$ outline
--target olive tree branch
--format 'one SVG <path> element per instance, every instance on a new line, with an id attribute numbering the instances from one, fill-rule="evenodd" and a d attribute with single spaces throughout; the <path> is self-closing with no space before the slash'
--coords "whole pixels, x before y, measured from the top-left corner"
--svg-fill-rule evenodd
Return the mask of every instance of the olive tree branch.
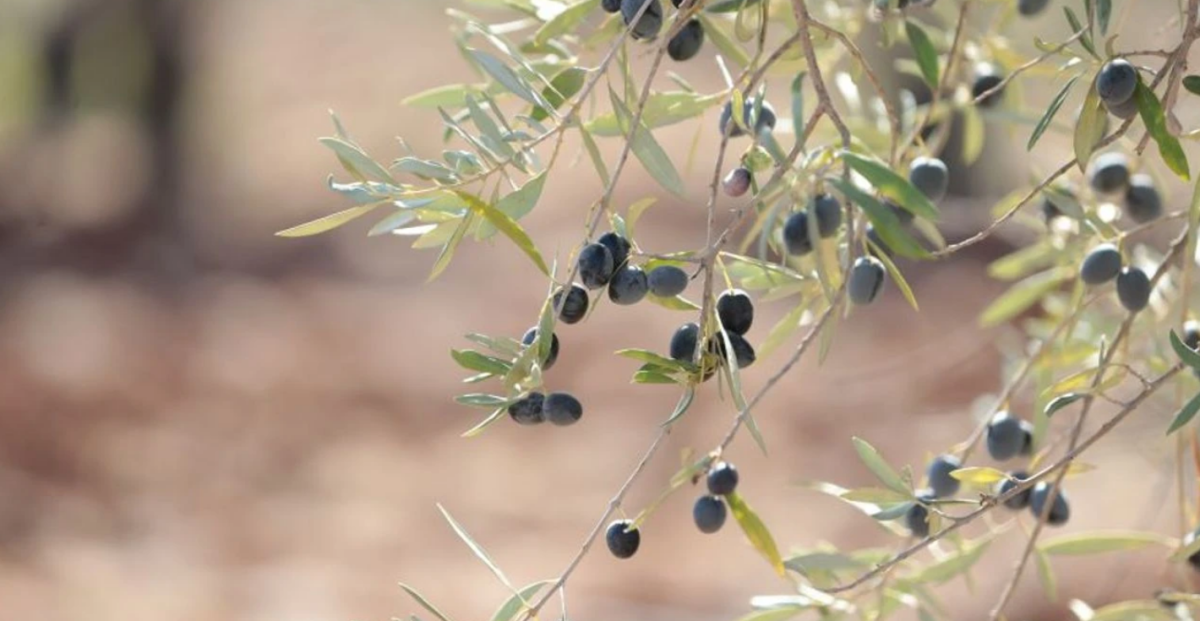
<path id="1" fill-rule="evenodd" d="M 1116 335 L 1100 361 L 1099 368 L 1093 379 L 1089 392 L 1083 396 L 1081 410 L 1071 433 L 1067 450 L 1068 455 L 1077 454 L 1077 448 L 1089 413 L 1095 402 L 1097 388 L 1102 383 L 1107 369 L 1112 363 L 1129 333 L 1137 313 L 1131 311 L 1120 326 Z M 1044 505 L 1023 552 L 991 613 L 991 620 L 996 621 L 1000 616 L 1013 595 L 1017 584 L 1035 549 L 1038 538 L 1055 503 L 1049 500 Z M 1163 276 L 1165 276 L 1175 258 L 1185 246 L 1189 237 L 1189 233 L 1186 229 L 1172 245 L 1170 250 L 1158 267 L 1150 281 L 1151 290 Z M 1066 474 L 1065 468 L 1055 476 L 1046 498 L 1052 499 L 1056 498 Z M 1147 383 L 1146 391 L 1153 383 Z"/>
<path id="2" fill-rule="evenodd" d="M 1148 386 L 1132 399 L 1119 412 L 1106 422 L 1093 434 L 1081 442 L 1057 461 L 1018 483 L 1007 492 L 985 498 L 981 506 L 970 513 L 954 520 L 951 525 L 913 545 L 851 581 L 825 590 L 830 594 L 843 592 L 856 588 L 877 577 L 926 548 L 973 522 L 1005 501 L 1016 496 L 1029 489 L 1050 475 L 1063 470 L 1083 452 L 1107 435 L 1151 396 L 1183 369 L 1183 364 L 1179 363 L 1152 380 Z"/>

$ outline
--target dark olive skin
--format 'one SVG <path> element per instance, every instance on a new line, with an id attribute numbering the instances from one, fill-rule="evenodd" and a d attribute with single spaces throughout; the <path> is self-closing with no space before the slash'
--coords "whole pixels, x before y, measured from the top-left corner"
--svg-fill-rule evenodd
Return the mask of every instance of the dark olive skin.
<path id="1" fill-rule="evenodd" d="M 1118 249 L 1114 245 L 1106 243 L 1095 247 L 1085 256 L 1080 268 L 1080 278 L 1086 284 L 1095 286 L 1105 283 L 1117 277 L 1121 269 L 1122 263 L 1122 258 Z"/>
<path id="2" fill-rule="evenodd" d="M 1022 456 L 1032 456 L 1034 449 L 1034 429 L 1033 424 L 1025 420 L 1021 420 L 1020 425 L 1023 437 L 1021 449 L 1019 454 Z"/>
<path id="3" fill-rule="evenodd" d="M 1002 411 L 993 416 L 986 429 L 986 444 L 989 455 L 996 461 L 1006 461 L 1020 454 L 1026 442 L 1026 435 L 1021 426 L 1021 421 L 1007 412 Z"/>
<path id="4" fill-rule="evenodd" d="M 557 359 L 559 351 L 559 341 L 556 334 L 552 334 L 550 352 L 544 361 L 542 361 L 541 367 L 543 371 L 549 370 L 555 363 Z M 537 327 L 531 327 L 524 335 L 522 339 L 522 344 L 528 346 L 534 343 L 537 338 L 538 332 Z"/>
<path id="5" fill-rule="evenodd" d="M 739 481 L 739 476 L 736 468 L 732 464 L 722 461 L 713 465 L 709 471 L 706 480 L 707 488 L 710 494 L 718 496 L 727 496 L 735 491 Z"/>
<path id="6" fill-rule="evenodd" d="M 718 130 L 722 133 L 727 133 L 731 137 L 738 137 L 746 135 L 746 131 L 740 126 L 732 122 L 732 104 L 727 102 L 719 118 Z M 757 121 L 753 128 L 759 133 L 773 130 L 776 123 L 776 116 L 772 108 L 767 102 L 763 102 Z M 750 121 L 757 103 L 754 97 L 744 99 L 743 110 L 743 126 L 751 127 Z"/>
<path id="7" fill-rule="evenodd" d="M 1181 339 L 1188 347 L 1194 350 L 1200 350 L 1200 322 L 1192 321 L 1186 321 L 1183 327 Z"/>
<path id="8" fill-rule="evenodd" d="M 698 324 L 693 322 L 685 324 L 676 330 L 671 339 L 669 349 L 669 356 L 673 359 L 682 362 L 691 363 L 699 340 L 699 328 Z"/>
<path id="9" fill-rule="evenodd" d="M 559 319 L 567 324 L 575 324 L 581 321 L 586 315 L 589 305 L 589 297 L 586 289 L 578 284 L 572 284 L 570 288 L 566 293 L 564 301 L 564 293 L 562 289 L 556 292 L 552 300 L 553 306 L 559 310 Z"/>
<path id="10" fill-rule="evenodd" d="M 603 10 L 608 13 L 618 13 L 621 9 L 621 0 L 602 0 L 601 5 Z"/>
<path id="11" fill-rule="evenodd" d="M 1135 67 L 1124 58 L 1118 58 L 1109 61 L 1102 66 L 1097 76 L 1095 86 L 1097 93 L 1105 104 L 1112 105 L 1118 105 L 1128 102 L 1132 97 L 1138 82 L 1138 73 Z"/>
<path id="12" fill-rule="evenodd" d="M 723 180 L 722 185 L 724 191 L 726 195 L 734 198 L 742 196 L 746 194 L 751 186 L 752 176 L 750 171 L 744 167 L 738 167 L 731 170 Z"/>
<path id="13" fill-rule="evenodd" d="M 786 220 L 783 229 L 783 240 L 787 253 L 794 256 L 802 256 L 808 254 L 814 249 L 808 233 L 808 224 L 809 220 L 808 213 L 803 211 L 793 212 Z"/>
<path id="14" fill-rule="evenodd" d="M 1130 119 L 1138 115 L 1139 111 L 1136 98 L 1132 97 L 1125 101 L 1120 103 L 1102 102 L 1108 112 L 1119 119 L 1126 120 Z M 1108 134 L 1107 127 L 1103 133 Z"/>
<path id="15" fill-rule="evenodd" d="M 962 467 L 958 457 L 946 454 L 934 458 L 930 463 L 927 469 L 927 475 L 929 486 L 935 497 L 942 498 L 954 495 L 959 490 L 960 484 L 959 480 L 951 476 L 951 472 Z"/>
<path id="16" fill-rule="evenodd" d="M 1020 510 L 1026 508 L 1030 503 L 1032 489 L 1027 489 L 1004 501 L 1003 505 L 1012 510 Z M 1018 470 L 1009 473 L 1010 479 L 1006 479 L 1000 483 L 997 489 L 997 495 L 1002 495 L 1007 493 L 1019 484 L 1012 479 L 1023 481 L 1029 477 L 1027 472 Z"/>
<path id="17" fill-rule="evenodd" d="M 909 173 L 909 182 L 924 194 L 930 200 L 936 203 L 942 200 L 946 195 L 949 185 L 948 167 L 941 159 L 922 156 L 914 159 L 910 166 Z"/>
<path id="18" fill-rule="evenodd" d="M 1031 17 L 1039 14 L 1046 8 L 1049 3 L 1049 0 L 1018 0 L 1018 10 L 1019 14 L 1025 17 Z"/>
<path id="19" fill-rule="evenodd" d="M 744 336 L 728 331 L 727 335 L 734 352 L 738 368 L 745 369 L 753 365 L 756 360 L 756 352 Z M 727 360 L 724 340 L 720 334 L 715 334 L 707 345 L 708 351 L 718 356 L 723 360 Z"/>
<path id="20" fill-rule="evenodd" d="M 626 264 L 631 248 L 630 242 L 622 236 L 614 232 L 608 232 L 601 236 L 597 241 L 598 244 L 602 245 L 608 249 L 613 259 L 613 268 L 612 273 L 614 274 Z"/>
<path id="21" fill-rule="evenodd" d="M 632 29 L 631 33 L 632 39 L 648 39 L 657 36 L 661 29 L 663 21 L 663 11 L 660 0 L 622 0 L 620 8 L 624 22 L 628 27 L 645 4 L 649 4 Z"/>
<path id="22" fill-rule="evenodd" d="M 727 331 L 741 335 L 746 334 L 752 325 L 754 317 L 754 304 L 748 293 L 739 289 L 730 289 L 721 293 L 716 302 L 716 310 L 722 325 Z"/>
<path id="23" fill-rule="evenodd" d="M 979 98 L 1004 82 L 996 67 L 988 63 L 981 63 L 975 67 L 975 77 L 971 87 L 972 98 L 977 101 L 977 105 L 982 108 L 992 108 L 1003 102 L 1004 88 L 993 92 L 982 99 Z"/>
<path id="24" fill-rule="evenodd" d="M 533 392 L 508 407 L 508 412 L 511 418 L 520 425 L 534 425 L 539 424 L 545 421 L 543 406 L 545 396 L 540 392 Z"/>
<path id="25" fill-rule="evenodd" d="M 668 43 L 667 52 L 669 57 L 676 61 L 681 62 L 689 60 L 697 55 L 703 45 L 705 34 L 703 26 L 699 20 L 692 18 L 684 26 Z"/>
<path id="26" fill-rule="evenodd" d="M 856 259 L 851 269 L 847 290 L 848 296 L 855 305 L 866 305 L 872 303 L 876 298 L 882 287 L 885 276 L 885 268 L 882 262 L 874 257 L 868 256 L 863 256 Z"/>
<path id="27" fill-rule="evenodd" d="M 702 533 L 711 534 L 720 530 L 726 520 L 727 514 L 727 509 L 723 500 L 720 496 L 708 495 L 699 497 L 696 501 L 693 508 L 693 519 L 697 527 Z"/>
<path id="28" fill-rule="evenodd" d="M 904 517 L 905 524 L 915 538 L 922 539 L 927 538 L 930 532 L 929 515 L 929 509 L 926 503 L 932 502 L 936 497 L 931 490 L 922 490 L 916 495 L 918 502 L 912 505 Z"/>
<path id="29" fill-rule="evenodd" d="M 1197 551 L 1189 556 L 1187 560 L 1190 565 L 1197 571 L 1200 571 L 1200 551 Z M 1191 546 L 1200 535 L 1200 529 L 1199 529 L 1186 535 L 1183 540 L 1183 546 L 1186 547 Z"/>
<path id="30" fill-rule="evenodd" d="M 604 245 L 594 243 L 586 246 L 581 250 L 577 260 L 578 276 L 585 287 L 593 290 L 602 288 L 608 284 L 614 270 L 614 264 L 612 254 Z"/>
<path id="31" fill-rule="evenodd" d="M 1155 220 L 1162 215 L 1162 200 L 1151 176 L 1146 174 L 1135 174 L 1130 179 L 1129 186 L 1126 191 L 1124 205 L 1124 212 L 1133 221 L 1140 224 Z"/>
<path id="32" fill-rule="evenodd" d="M 690 280 L 685 270 L 673 265 L 661 265 L 651 270 L 647 276 L 650 292 L 659 297 L 674 297 L 680 295 L 686 290 Z"/>
<path id="33" fill-rule="evenodd" d="M 1107 152 L 1096 156 L 1088 170 L 1089 182 L 1095 192 L 1102 195 L 1111 195 L 1126 191 L 1129 184 L 1131 175 L 1129 160 L 1122 152 Z"/>
<path id="34" fill-rule="evenodd" d="M 1069 503 L 1061 487 L 1054 496 L 1045 524 L 1053 526 L 1059 526 L 1067 523 L 1070 517 Z M 1040 482 L 1032 489 L 1030 499 L 1030 509 L 1035 517 L 1040 517 L 1050 499 L 1051 482 Z"/>
<path id="35" fill-rule="evenodd" d="M 555 425 L 562 426 L 569 426 L 579 421 L 583 413 L 582 404 L 573 396 L 564 392 L 553 392 L 544 397 L 543 408 L 545 419 Z"/>
<path id="36" fill-rule="evenodd" d="M 1127 311 L 1136 313 L 1144 309 L 1148 304 L 1152 288 L 1150 280 L 1147 274 L 1139 268 L 1131 266 L 1124 267 L 1117 277 L 1116 286 L 1119 301 Z"/>
<path id="37" fill-rule="evenodd" d="M 640 266 L 626 265 L 614 274 L 608 286 L 608 294 L 611 301 L 619 305 L 632 305 L 642 300 L 649 291 L 648 277 Z"/>
<path id="38" fill-rule="evenodd" d="M 827 193 L 821 193 L 813 197 L 809 203 L 808 213 L 817 223 L 819 237 L 826 239 L 835 236 L 842 223 L 843 213 L 840 201 L 835 197 Z"/>
<path id="39" fill-rule="evenodd" d="M 636 553 L 640 545 L 640 532 L 636 530 L 625 530 L 632 525 L 632 520 L 614 520 L 607 529 L 605 538 L 607 547 L 612 555 L 620 559 L 628 559 Z"/>

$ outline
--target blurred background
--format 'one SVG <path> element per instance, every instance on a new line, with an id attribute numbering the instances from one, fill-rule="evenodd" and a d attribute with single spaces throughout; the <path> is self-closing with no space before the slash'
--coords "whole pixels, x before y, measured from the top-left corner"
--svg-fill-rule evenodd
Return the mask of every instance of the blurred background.
<path id="1" fill-rule="evenodd" d="M 323 184 L 337 163 L 315 140 L 332 132 L 326 110 L 336 109 L 352 135 L 381 161 L 398 155 L 397 135 L 421 152 L 437 152 L 441 131 L 434 113 L 401 107 L 404 96 L 472 75 L 451 44 L 444 2 L 405 0 L 0 0 L 0 619 L 157 621 L 378 620 L 420 611 L 395 585 L 403 579 L 459 620 L 486 618 L 507 594 L 443 522 L 434 504 L 443 503 L 519 584 L 557 576 L 677 400 L 671 388 L 627 385 L 635 363 L 609 355 L 622 346 L 661 350 L 685 316 L 653 306 L 601 309 L 588 323 L 559 329 L 563 352 L 548 381 L 581 397 L 586 416 L 572 428 L 494 426 L 479 439 L 460 439 L 479 413 L 452 403 L 462 375 L 447 353 L 468 332 L 519 335 L 535 321 L 547 283 L 512 246 L 465 244 L 442 279 L 424 284 L 436 253 L 414 251 L 401 238 L 366 238 L 367 221 L 315 238 L 285 241 L 272 232 L 345 207 Z M 803 362 L 757 412 L 772 454 L 767 459 L 743 436 L 729 455 L 742 472 L 743 493 L 772 528 L 782 547 L 903 545 L 853 509 L 791 485 L 802 479 L 832 480 L 849 487 L 872 482 L 850 447 L 852 434 L 872 440 L 893 463 L 916 463 L 967 436 L 975 397 L 998 388 L 1004 350 L 1022 347 L 1012 328 L 980 332 L 976 315 L 1004 286 L 985 278 L 985 266 L 1021 240 L 996 238 L 947 263 L 906 266 L 923 308 L 914 314 L 895 289 L 842 323 L 826 365 Z M 570 584 L 572 618 L 732 620 L 748 610 L 748 596 L 787 590 L 733 528 L 703 537 L 689 523 L 693 489 L 674 495 L 644 528 L 637 559 L 619 562 L 600 550 L 586 559 Z M 1072 478 L 1073 528 L 1157 527 L 1178 535 L 1165 504 L 1171 465 L 1158 440 L 1169 410 L 1149 406 L 1131 431 L 1103 442 L 1088 458 L 1107 474 Z M 1105 563 L 1060 563 L 1061 602 L 1046 603 L 1031 572 L 1018 592 L 1010 618 L 1066 619 L 1065 599 L 1146 598 L 1178 577 L 1156 552 Z M 962 237 L 985 220 L 991 201 L 1027 179 L 1028 168 L 1062 162 L 1070 151 L 1065 138 L 1047 138 L 1030 162 L 1023 133 L 992 127 L 990 150 L 947 202 L 948 238 Z M 578 240 L 583 211 L 601 188 L 586 162 L 556 174 L 526 225 L 545 254 L 564 256 Z M 700 246 L 704 236 L 701 207 L 716 136 L 706 132 L 687 178 L 694 189 L 691 204 L 662 196 L 640 225 L 639 244 L 657 253 Z M 720 440 L 733 410 L 708 386 L 628 499 L 631 516 L 657 495 L 689 446 L 703 452 Z M 1014 528 L 987 557 L 971 591 L 959 581 L 945 589 L 949 618 L 979 618 L 994 601 L 1024 540 Z M 1123 25 L 1122 45 L 1155 48 L 1175 2 L 1139 0 L 1142 27 Z M 618 205 L 661 192 L 635 164 L 616 193 Z M 784 306 L 763 303 L 750 341 L 763 340 Z M 746 373 L 747 389 L 756 390 L 785 356 L 777 354 Z M 694 125 L 660 131 L 667 149 L 687 150 Z M 712 64 L 679 69 L 703 89 L 718 87 Z M 1055 10 L 1030 25 L 1049 39 L 1063 30 Z M 1029 100 L 1044 103 L 1053 93 L 1026 89 Z M 1196 110 L 1180 110 L 1185 127 L 1195 126 Z M 1179 209 L 1187 195 L 1176 190 L 1168 210 Z"/>

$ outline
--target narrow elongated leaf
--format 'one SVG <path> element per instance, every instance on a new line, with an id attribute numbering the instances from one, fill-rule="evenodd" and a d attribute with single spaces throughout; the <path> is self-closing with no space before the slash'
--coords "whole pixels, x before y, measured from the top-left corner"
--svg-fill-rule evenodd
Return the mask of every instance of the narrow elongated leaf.
<path id="1" fill-rule="evenodd" d="M 914 20 L 906 20 L 905 25 L 908 40 L 913 50 L 917 63 L 926 82 L 934 89 L 938 88 L 939 77 L 938 54 L 927 33 Z"/>
<path id="2" fill-rule="evenodd" d="M 360 205 L 289 228 L 275 233 L 276 236 L 290 238 L 306 237 L 326 232 L 339 227 L 374 210 L 388 202 L 382 201 L 365 205 Z"/>
<path id="3" fill-rule="evenodd" d="M 981 541 L 963 545 L 959 550 L 939 561 L 924 567 L 913 576 L 905 579 L 916 584 L 941 584 L 965 572 L 978 561 L 991 543 L 991 539 L 985 539 Z"/>
<path id="4" fill-rule="evenodd" d="M 459 219 L 449 238 L 442 247 L 428 277 L 428 282 L 432 282 L 447 268 L 464 236 L 473 221 L 473 214 L 469 214 Z M 428 236 L 437 234 L 438 228 L 414 242 L 414 247 L 418 247 Z"/>
<path id="5" fill-rule="evenodd" d="M 351 174 L 356 174 L 395 185 L 397 180 L 382 166 L 369 157 L 361 148 L 342 139 L 333 137 L 324 137 L 317 139 L 320 143 L 333 151 Z"/>
<path id="6" fill-rule="evenodd" d="M 456 534 L 468 547 L 472 552 L 500 581 L 504 585 L 515 594 L 516 590 L 498 566 L 487 553 L 451 515 L 439 502 L 437 508 Z"/>
<path id="7" fill-rule="evenodd" d="M 1190 174 L 1188 162 L 1179 140 L 1168 131 L 1162 106 L 1154 92 L 1147 86 L 1139 81 L 1134 94 L 1140 115 L 1147 130 L 1158 146 L 1160 155 L 1169 168 L 1185 181 L 1190 179 Z"/>
<path id="8" fill-rule="evenodd" d="M 492 616 L 491 621 L 510 621 L 525 609 L 528 605 L 529 599 L 535 595 L 542 587 L 553 584 L 557 581 L 554 580 L 544 580 L 532 583 L 522 588 L 503 603 Z"/>
<path id="9" fill-rule="evenodd" d="M 759 517 L 741 497 L 736 492 L 726 496 L 726 500 L 735 519 L 753 546 L 758 550 L 781 577 L 786 575 L 786 570 L 774 539 L 769 530 Z"/>
<path id="10" fill-rule="evenodd" d="M 1200 353 L 1187 346 L 1173 329 L 1169 334 L 1169 341 L 1172 348 L 1182 362 L 1193 369 L 1200 370 Z"/>
<path id="11" fill-rule="evenodd" d="M 1048 555 L 1035 547 L 1034 553 L 1039 579 L 1041 583 L 1043 591 L 1049 601 L 1053 602 L 1057 600 L 1057 580 Z"/>
<path id="12" fill-rule="evenodd" d="M 587 17 L 588 13 L 598 5 L 598 0 L 582 0 L 565 9 L 541 26 L 534 35 L 534 43 L 540 46 L 546 44 L 549 40 L 572 31 Z"/>
<path id="13" fill-rule="evenodd" d="M 1090 621 L 1178 621 L 1178 617 L 1169 609 L 1156 600 L 1134 600 L 1112 604 L 1096 609 Z"/>
<path id="14" fill-rule="evenodd" d="M 952 477 L 962 482 L 978 486 L 989 486 L 1008 478 L 1008 475 L 1002 471 L 993 468 L 985 467 L 968 467 L 955 470 L 950 473 Z"/>
<path id="15" fill-rule="evenodd" d="M 890 489 L 911 498 L 911 491 L 900 476 L 883 458 L 876 448 L 861 438 L 853 437 L 852 441 L 861 460 L 876 477 Z"/>
<path id="16" fill-rule="evenodd" d="M 491 373 L 500 375 L 505 374 L 510 370 L 511 366 L 509 362 L 471 350 L 457 350 L 451 349 L 451 357 L 463 368 L 471 371 Z"/>
<path id="17" fill-rule="evenodd" d="M 791 86 L 791 109 L 794 131 L 799 141 L 804 130 L 805 120 L 804 113 L 803 84 L 806 76 L 806 72 L 799 72 L 793 80 Z"/>
<path id="18" fill-rule="evenodd" d="M 1055 268 L 1031 276 L 1017 283 L 989 305 L 980 316 L 980 324 L 985 327 L 994 326 L 1009 320 L 1031 307 L 1072 277 L 1073 271 L 1067 268 Z"/>
<path id="19" fill-rule="evenodd" d="M 692 386 L 688 386 L 682 395 L 671 415 L 663 424 L 663 426 L 668 426 L 680 418 L 690 407 L 694 399 L 696 389 Z"/>
<path id="20" fill-rule="evenodd" d="M 1044 413 L 1047 418 L 1052 417 L 1058 411 L 1076 401 L 1080 400 L 1086 395 L 1075 392 L 1071 392 L 1054 397 L 1044 408 Z"/>
<path id="21" fill-rule="evenodd" d="M 476 63 L 491 77 L 498 83 L 510 92 L 536 106 L 551 107 L 544 99 L 537 94 L 523 78 L 499 59 L 483 51 L 477 49 L 467 48 L 467 51 Z"/>
<path id="22" fill-rule="evenodd" d="M 830 178 L 825 181 L 834 187 L 849 200 L 859 206 L 866 214 L 889 249 L 905 257 L 917 259 L 929 258 L 929 253 L 905 231 L 895 215 L 872 196 L 851 183 L 839 178 Z"/>
<path id="23" fill-rule="evenodd" d="M 1096 22 L 1100 29 L 1101 35 L 1107 35 L 1112 12 L 1112 0 L 1096 0 Z"/>
<path id="24" fill-rule="evenodd" d="M 484 87 L 480 85 L 462 84 L 451 84 L 433 88 L 410 96 L 401 101 L 401 105 L 423 108 L 459 108 L 465 105 L 467 95 L 478 95 L 484 92 Z"/>
<path id="25" fill-rule="evenodd" d="M 723 24 L 716 21 L 703 14 L 697 16 L 703 25 L 706 36 L 720 52 L 724 57 L 740 67 L 745 67 L 749 65 L 750 59 L 742 45 L 733 40 L 727 33 Z"/>
<path id="26" fill-rule="evenodd" d="M 1076 15 L 1072 9 L 1068 7 L 1064 7 L 1063 9 L 1069 24 L 1073 32 L 1077 32 L 1083 29 L 1083 24 Z M 1082 35 L 1079 41 L 1081 45 L 1095 58 L 1099 59 L 1094 47 L 1090 33 Z"/>
<path id="27" fill-rule="evenodd" d="M 485 218 L 489 223 L 515 243 L 519 249 L 529 257 L 543 274 L 549 275 L 549 269 L 536 247 L 520 225 L 508 215 L 494 206 L 484 202 L 477 197 L 469 193 L 455 190 L 455 194 L 459 196 L 473 212 Z"/>
<path id="28" fill-rule="evenodd" d="M 505 396 L 477 393 L 458 395 L 454 398 L 457 403 L 474 407 L 481 407 L 487 409 L 494 409 L 500 406 L 508 404 L 508 400 Z"/>
<path id="29" fill-rule="evenodd" d="M 1200 410 L 1200 393 L 1188 401 L 1172 421 L 1166 433 L 1171 434 L 1184 426 L 1192 420 Z"/>
<path id="30" fill-rule="evenodd" d="M 1139 549 L 1144 547 L 1156 545 L 1169 546 L 1173 540 L 1157 533 L 1129 531 L 1099 531 L 1095 532 L 1074 533 L 1045 540 L 1039 546 L 1044 553 L 1051 555 L 1080 555 Z"/>
<path id="31" fill-rule="evenodd" d="M 906 178 L 893 170 L 885 163 L 853 152 L 845 151 L 840 155 L 848 165 L 866 179 L 881 193 L 895 200 L 903 207 L 915 215 L 935 222 L 939 217 L 939 212 L 930 200 Z"/>
<path id="32" fill-rule="evenodd" d="M 880 262 L 884 264 L 885 269 L 903 296 L 912 308 L 917 311 L 920 310 L 918 302 L 912 289 L 902 273 L 886 252 L 879 252 L 874 255 Z"/>
<path id="33" fill-rule="evenodd" d="M 677 196 L 684 197 L 686 193 L 682 180 L 668 155 L 654 138 L 649 129 L 639 122 L 638 128 L 633 131 L 632 150 L 634 154 L 646 170 L 661 186 Z M 632 113 L 610 87 L 609 92 L 613 107 L 623 131 L 628 133 L 633 117 Z"/>
<path id="34" fill-rule="evenodd" d="M 1104 130 L 1107 123 L 1106 111 L 1095 87 L 1095 77 L 1090 81 L 1074 132 L 1073 144 L 1074 152 L 1080 170 L 1085 170 L 1096 145 L 1104 135 Z"/>
<path id="35" fill-rule="evenodd" d="M 441 621 L 450 621 L 449 618 L 423 596 L 413 588 L 404 583 L 399 583 L 400 587 L 413 598 L 416 602 Z"/>
<path id="36" fill-rule="evenodd" d="M 397 210 L 374 225 L 368 232 L 368 237 L 372 237 L 389 233 L 392 233 L 416 219 L 418 214 L 412 210 Z M 426 225 L 428 230 L 432 230 L 436 225 Z"/>
<path id="37" fill-rule="evenodd" d="M 510 218 L 514 221 L 518 221 L 528 214 L 535 206 L 541 195 L 545 181 L 545 171 L 528 180 L 521 188 L 506 195 L 496 202 L 496 209 Z M 488 221 L 482 224 L 479 231 L 479 239 L 486 239 L 494 235 L 497 229 Z"/>
<path id="38" fill-rule="evenodd" d="M 1035 145 L 1049 126 L 1070 93 L 1071 89 L 1080 76 L 1076 75 L 1067 81 L 1053 99 L 1034 129 L 1027 144 L 1027 150 L 1032 150 Z"/>
<path id="39" fill-rule="evenodd" d="M 693 370 L 692 365 L 669 358 L 648 350 L 640 349 L 624 349 L 614 352 L 618 355 L 640 361 L 654 364 L 658 366 L 683 372 L 688 372 Z"/>
<path id="40" fill-rule="evenodd" d="M 587 71 L 580 67 L 573 66 L 565 69 L 552 78 L 549 85 L 543 91 L 543 97 L 555 110 L 581 90 L 586 80 Z M 549 117 L 549 112 L 544 108 L 539 106 L 533 109 L 531 116 L 535 121 L 541 121 Z"/>

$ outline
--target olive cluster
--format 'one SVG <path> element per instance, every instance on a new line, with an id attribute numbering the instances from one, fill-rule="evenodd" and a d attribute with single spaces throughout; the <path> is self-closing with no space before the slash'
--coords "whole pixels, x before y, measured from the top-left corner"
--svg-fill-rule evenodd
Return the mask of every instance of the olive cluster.
<path id="1" fill-rule="evenodd" d="M 1121 152 L 1106 152 L 1095 157 L 1088 171 L 1089 186 L 1097 197 L 1106 198 L 1119 197 L 1126 216 L 1136 223 L 1142 224 L 1160 217 L 1162 213 L 1162 200 L 1152 178 L 1146 174 L 1131 174 L 1129 159 Z M 1098 286 L 1115 280 L 1118 301 L 1129 312 L 1139 312 L 1148 306 L 1153 285 L 1147 273 L 1137 266 L 1127 265 L 1118 246 L 1111 243 L 1100 243 L 1089 250 L 1080 264 L 1079 275 L 1082 282 L 1091 286 Z M 1048 198 L 1043 205 L 1044 214 L 1050 219 L 1062 214 Z"/>
<path id="2" fill-rule="evenodd" d="M 719 331 L 705 340 L 703 352 L 716 358 L 722 362 L 728 362 L 728 353 L 725 343 L 726 337 L 732 349 L 733 355 L 739 369 L 749 368 L 756 360 L 756 352 L 745 336 L 753 323 L 754 313 L 753 301 L 745 291 L 732 289 L 719 294 L 716 304 L 716 313 L 721 325 L 724 329 L 724 339 Z M 677 361 L 687 363 L 693 362 L 701 338 L 700 327 L 696 322 L 688 322 L 679 327 L 672 336 L 668 349 L 668 356 Z M 705 380 L 709 379 L 716 370 L 703 364 L 706 368 Z"/>
<path id="3" fill-rule="evenodd" d="M 560 426 L 569 426 L 579 421 L 583 413 L 582 405 L 577 398 L 566 392 L 552 392 L 548 394 L 533 391 L 508 407 L 508 414 L 516 423 L 524 425 L 534 425 L 548 422 Z M 542 370 L 547 370 L 554 365 L 558 357 L 560 343 L 556 334 L 551 334 L 551 345 L 548 353 L 540 362 Z M 523 335 L 522 344 L 527 347 L 534 345 L 538 338 L 538 327 L 532 327 Z"/>
<path id="4" fill-rule="evenodd" d="M 556 290 L 551 302 L 559 320 L 566 324 L 577 324 L 587 316 L 590 304 L 589 290 L 606 288 L 609 299 L 619 305 L 632 305 L 640 301 L 649 293 L 665 297 L 671 297 L 681 294 L 689 284 L 689 277 L 681 268 L 671 265 L 660 265 L 648 272 L 628 261 L 633 246 L 626 238 L 614 232 L 607 232 L 594 243 L 586 245 L 577 256 L 577 271 L 582 284 L 572 283 L 568 288 Z M 553 392 L 547 395 L 540 392 L 532 392 L 510 406 L 507 413 L 519 424 L 532 425 L 547 421 L 560 426 L 572 425 L 582 417 L 582 405 L 574 396 L 564 392 Z M 550 334 L 551 343 L 548 352 L 539 362 L 543 370 L 549 370 L 558 360 L 560 344 L 557 334 Z M 522 344 L 527 347 L 538 341 L 538 327 L 532 327 L 523 335 Z"/>
<path id="5" fill-rule="evenodd" d="M 936 457 L 928 464 L 926 471 L 927 486 L 916 493 L 917 502 L 910 507 L 903 517 L 906 526 L 915 537 L 923 538 L 929 535 L 929 507 L 936 499 L 951 497 L 959 491 L 961 482 L 951 474 L 963 467 L 960 458 L 955 455 L 944 454 Z M 997 462 L 1009 461 L 1015 458 L 1032 456 L 1034 447 L 1032 424 L 1004 410 L 993 415 L 986 428 L 985 445 L 990 457 Z M 1048 503 L 1052 504 L 1046 522 L 1056 526 L 1065 524 L 1071 515 L 1065 493 L 1060 490 L 1050 500 L 1050 485 L 1043 482 L 1006 500 L 1005 506 L 1014 510 L 1029 508 L 1035 517 L 1039 517 Z M 995 489 L 997 495 L 1004 495 L 1030 476 L 1025 470 L 1013 470 Z M 1200 342 L 1200 331 L 1196 338 Z"/>
<path id="6" fill-rule="evenodd" d="M 702 533 L 711 534 L 720 530 L 726 521 L 728 513 L 725 499 L 736 491 L 739 480 L 738 470 L 732 465 L 722 460 L 713 464 L 708 471 L 706 478 L 707 494 L 699 497 L 693 507 L 693 519 L 696 526 Z M 611 554 L 620 559 L 630 558 L 636 553 L 640 545 L 640 531 L 633 527 L 633 521 L 628 519 L 618 519 L 610 523 L 606 531 L 606 544 Z"/>
<path id="7" fill-rule="evenodd" d="M 629 260 L 632 245 L 626 238 L 614 232 L 609 232 L 601 236 L 596 242 L 584 246 L 577 258 L 577 271 L 583 286 L 574 285 L 571 292 L 579 291 L 575 298 L 582 300 L 582 309 L 568 317 L 564 313 L 559 316 L 569 323 L 577 322 L 586 314 L 587 294 L 584 288 L 592 290 L 606 288 L 609 299 L 616 304 L 626 306 L 638 303 L 649 293 L 662 297 L 675 297 L 686 289 L 690 279 L 684 270 L 674 265 L 660 265 L 647 272 L 641 266 L 632 264 Z"/>
<path id="8" fill-rule="evenodd" d="M 660 33 L 664 22 L 664 13 L 660 0 L 602 0 L 602 9 L 610 13 L 620 13 L 626 26 L 633 24 L 630 35 L 635 39 L 653 39 Z M 675 61 L 686 61 L 696 56 L 702 47 L 705 37 L 704 27 L 698 19 L 691 18 L 684 25 L 668 42 L 667 55 Z M 672 0 L 672 4 L 678 9 L 681 5 L 683 0 Z"/>

